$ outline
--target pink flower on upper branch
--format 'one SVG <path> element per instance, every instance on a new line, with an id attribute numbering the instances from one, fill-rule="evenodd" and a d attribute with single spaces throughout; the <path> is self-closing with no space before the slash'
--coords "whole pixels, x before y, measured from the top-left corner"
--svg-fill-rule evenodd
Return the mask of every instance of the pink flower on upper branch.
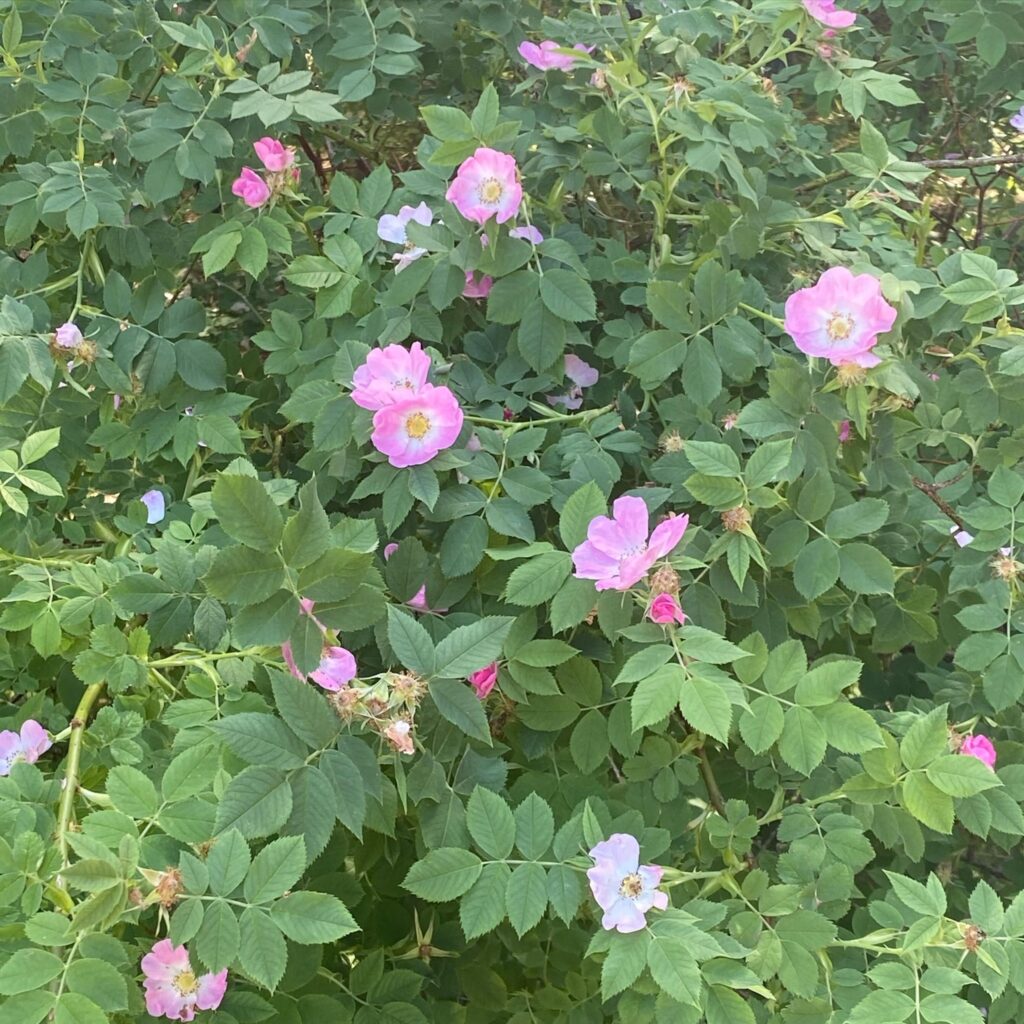
<path id="1" fill-rule="evenodd" d="M 285 146 L 278 140 L 268 137 L 264 137 L 254 143 L 253 147 L 262 164 L 268 171 L 275 172 L 284 171 L 295 163 L 295 148 Z"/>
<path id="2" fill-rule="evenodd" d="M 803 4 L 809 15 L 820 23 L 831 28 L 849 28 L 856 20 L 856 13 L 849 11 L 836 9 L 836 0 L 803 0 Z"/>
<path id="3" fill-rule="evenodd" d="M 463 297 L 473 299 L 486 298 L 489 294 L 494 283 L 493 277 L 489 276 L 483 275 L 478 279 L 473 271 L 466 271 L 465 278 L 465 285 L 462 293 Z"/>
<path id="4" fill-rule="evenodd" d="M 559 69 L 565 71 L 569 71 L 575 66 L 577 59 L 571 55 L 559 53 L 559 49 L 567 49 L 559 43 L 551 40 L 545 40 L 538 44 L 526 40 L 518 46 L 518 54 L 530 65 L 541 70 Z M 595 47 L 589 47 L 581 43 L 576 43 L 571 49 L 584 53 L 591 53 Z"/>
<path id="5" fill-rule="evenodd" d="M 422 201 L 417 207 L 406 205 L 401 207 L 398 214 L 386 214 L 379 217 L 377 233 L 380 239 L 402 246 L 404 250 L 392 257 L 396 265 L 396 273 L 400 272 L 413 262 L 427 253 L 426 249 L 409 242 L 407 235 L 407 225 L 411 222 L 430 227 L 433 217 L 432 209 Z"/>
<path id="6" fill-rule="evenodd" d="M 370 350 L 364 363 L 354 372 L 352 396 L 354 402 L 362 408 L 373 411 L 411 396 L 426 384 L 431 367 L 430 357 L 423 350 L 419 342 L 413 342 L 409 349 L 397 344 Z"/>

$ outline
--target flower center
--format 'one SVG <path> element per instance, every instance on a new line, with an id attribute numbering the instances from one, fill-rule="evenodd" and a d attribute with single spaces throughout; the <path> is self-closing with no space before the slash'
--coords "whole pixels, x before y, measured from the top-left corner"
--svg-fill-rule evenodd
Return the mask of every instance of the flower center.
<path id="1" fill-rule="evenodd" d="M 426 434 L 430 428 L 430 421 L 424 413 L 417 411 L 408 416 L 405 423 L 405 428 L 408 436 L 413 439 L 422 439 Z"/>
<path id="2" fill-rule="evenodd" d="M 636 899 L 641 893 L 643 889 L 643 883 L 639 873 L 632 873 L 624 877 L 619 888 L 620 895 L 632 899 Z"/>
<path id="3" fill-rule="evenodd" d="M 624 549 L 620 556 L 619 562 L 622 562 L 641 554 L 646 550 L 646 542 L 641 542 Z"/>
<path id="4" fill-rule="evenodd" d="M 179 994 L 183 996 L 196 994 L 198 987 L 198 983 L 194 974 L 190 969 L 177 974 L 173 979 L 172 984 Z"/>
<path id="5" fill-rule="evenodd" d="M 831 314 L 827 322 L 827 334 L 831 341 L 843 341 L 849 338 L 854 328 L 855 324 L 853 317 L 848 314 L 835 311 Z"/>
<path id="6" fill-rule="evenodd" d="M 491 177 L 483 180 L 479 187 L 478 194 L 481 201 L 488 205 L 496 205 L 500 200 L 503 194 L 504 189 L 500 181 L 497 178 Z"/>

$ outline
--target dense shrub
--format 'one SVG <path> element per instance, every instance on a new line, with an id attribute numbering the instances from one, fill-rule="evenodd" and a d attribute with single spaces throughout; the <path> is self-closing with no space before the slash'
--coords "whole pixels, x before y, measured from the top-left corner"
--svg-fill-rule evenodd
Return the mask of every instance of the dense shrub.
<path id="1" fill-rule="evenodd" d="M 0 0 L 0 289 L 0 562 L 0 1018 L 4 1024 L 125 1024 L 155 1016 L 223 1022 L 658 1022 L 662 1024 L 1005 1024 L 1024 1015 L 1022 562 L 1016 517 L 1024 507 L 1024 288 L 1017 280 L 1024 52 L 1018 0 L 532 0 L 212 0 Z"/>

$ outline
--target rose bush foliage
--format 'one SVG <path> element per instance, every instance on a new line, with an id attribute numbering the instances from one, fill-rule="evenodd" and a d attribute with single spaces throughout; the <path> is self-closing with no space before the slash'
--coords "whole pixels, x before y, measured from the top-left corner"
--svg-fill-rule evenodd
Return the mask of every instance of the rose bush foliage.
<path id="1" fill-rule="evenodd" d="M 649 2 L 305 0 L 0 0 L 0 399 L 1 403 L 0 1016 L 5 1024 L 117 1024 L 163 1017 L 224 1022 L 645 1022 L 755 1024 L 1018 1021 L 1024 1010 L 1023 628 L 1017 515 L 1024 509 L 1024 289 L 1016 275 L 1024 38 L 1014 0 L 653 0 Z"/>

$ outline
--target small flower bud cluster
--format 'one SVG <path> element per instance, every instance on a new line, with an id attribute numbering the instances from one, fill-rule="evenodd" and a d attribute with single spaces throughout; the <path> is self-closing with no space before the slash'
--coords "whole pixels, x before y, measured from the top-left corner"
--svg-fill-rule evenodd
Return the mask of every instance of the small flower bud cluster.
<path id="1" fill-rule="evenodd" d="M 416 709 L 428 691 L 427 681 L 408 671 L 397 673 L 385 673 L 370 685 L 349 685 L 330 695 L 329 699 L 338 716 L 345 722 L 358 722 L 370 730 L 379 734 L 398 752 L 408 754 L 415 753 L 413 729 Z"/>

